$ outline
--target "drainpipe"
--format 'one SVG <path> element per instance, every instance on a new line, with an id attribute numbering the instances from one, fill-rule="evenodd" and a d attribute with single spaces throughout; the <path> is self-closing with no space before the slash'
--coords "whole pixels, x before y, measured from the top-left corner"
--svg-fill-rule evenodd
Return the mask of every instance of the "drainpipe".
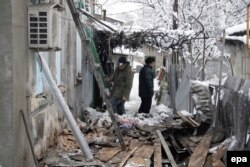
<path id="1" fill-rule="evenodd" d="M 106 20 L 106 12 L 108 12 L 104 9 L 103 11 L 102 9 L 103 14 L 103 18 L 102 18 L 105 22 Z"/>
<path id="2" fill-rule="evenodd" d="M 203 58 L 202 63 L 203 61 L 202 65 L 203 63 L 202 74 L 202 79 L 204 82 L 205 78 L 205 57 L 206 43 L 206 36 L 204 31 L 203 34 L 203 39 L 204 37 L 203 45 L 203 56 L 202 60 Z"/>
<path id="3" fill-rule="evenodd" d="M 84 154 L 86 158 L 87 161 L 93 160 L 93 155 L 84 136 L 80 130 L 71 112 L 62 95 L 53 78 L 50 70 L 47 63 L 42 56 L 38 53 L 36 54 L 41 62 L 42 70 L 43 68 L 43 73 L 45 77 L 52 92 L 54 99 L 56 99 L 57 103 L 56 103 L 61 111 L 63 112 L 72 131 L 77 140 L 81 150 Z"/>

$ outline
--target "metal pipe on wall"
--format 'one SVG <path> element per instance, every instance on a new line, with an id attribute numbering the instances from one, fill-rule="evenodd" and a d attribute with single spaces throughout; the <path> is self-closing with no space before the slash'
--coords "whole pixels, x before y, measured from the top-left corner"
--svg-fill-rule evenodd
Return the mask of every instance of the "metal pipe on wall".
<path id="1" fill-rule="evenodd" d="M 93 155 L 84 136 L 80 130 L 71 112 L 62 95 L 53 78 L 50 70 L 47 63 L 43 57 L 42 57 L 38 52 L 37 55 L 40 61 L 41 61 L 42 69 L 44 75 L 51 89 L 54 99 L 58 100 L 57 101 L 56 104 L 58 105 L 60 110 L 63 112 L 72 131 L 74 136 L 75 136 L 82 152 L 83 152 L 86 157 L 87 162 L 88 161 L 93 160 Z"/>

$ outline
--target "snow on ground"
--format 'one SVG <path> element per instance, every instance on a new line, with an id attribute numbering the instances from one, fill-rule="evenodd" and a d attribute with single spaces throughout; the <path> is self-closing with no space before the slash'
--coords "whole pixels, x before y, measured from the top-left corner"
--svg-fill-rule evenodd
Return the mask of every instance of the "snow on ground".
<path id="1" fill-rule="evenodd" d="M 138 112 L 139 107 L 141 102 L 141 98 L 140 100 L 138 89 L 139 91 L 139 73 L 135 73 L 134 76 L 132 89 L 130 95 L 130 100 L 125 103 L 125 109 L 126 109 L 128 114 L 136 114 L 134 113 Z M 160 90 L 159 89 L 158 80 L 156 79 L 154 79 L 154 91 Z M 156 108 L 153 110 L 152 109 L 154 108 L 153 106 L 156 105 L 156 101 L 154 97 L 153 96 L 152 108 L 151 106 L 151 112 L 154 112 Z M 135 61 L 134 64 L 136 64 Z"/>
<path id="2" fill-rule="evenodd" d="M 130 95 L 130 99 L 125 104 L 125 109 L 128 111 L 125 111 L 129 114 L 134 114 L 138 111 L 139 107 L 139 106 L 141 102 L 138 92 L 139 86 L 139 73 L 135 73 L 134 76 L 132 89 Z"/>
<path id="3" fill-rule="evenodd" d="M 150 112 L 150 114 L 137 114 L 141 103 L 141 100 L 138 94 L 139 84 L 139 73 L 135 73 L 134 75 L 133 86 L 130 95 L 130 100 L 125 103 L 126 114 L 118 117 L 123 120 L 128 120 L 128 121 L 136 124 L 145 125 L 145 124 L 150 126 L 157 125 L 161 125 L 165 120 L 171 116 L 172 116 L 172 110 L 164 105 L 163 104 L 157 105 L 156 106 L 156 101 L 154 97 L 153 98 L 152 106 Z M 158 80 L 156 79 L 154 79 L 154 89 L 155 91 L 159 90 Z"/>
<path id="4" fill-rule="evenodd" d="M 130 55 L 138 57 L 143 57 L 146 55 L 141 51 L 140 50 L 134 51 L 128 48 L 124 48 L 126 47 L 123 45 L 121 47 L 117 47 L 113 49 L 113 53 L 122 54 Z"/>
<path id="5" fill-rule="evenodd" d="M 137 69 L 138 65 L 140 67 L 143 67 L 143 64 L 139 63 L 135 61 L 133 63 L 133 70 Z"/>
<path id="6" fill-rule="evenodd" d="M 152 126 L 162 126 L 167 123 L 170 118 L 172 118 L 173 114 L 172 113 L 172 109 L 169 108 L 162 104 L 158 105 L 156 105 L 156 101 L 154 97 L 153 96 L 153 101 L 150 113 L 148 114 L 138 114 L 138 110 L 141 103 L 141 100 L 138 94 L 139 84 L 139 73 L 135 73 L 134 76 L 132 89 L 130 95 L 130 100 L 125 103 L 125 107 L 126 113 L 121 116 L 120 115 L 116 115 L 119 119 L 120 123 L 130 125 L 135 124 L 133 125 L 145 126 L 143 125 Z M 97 121 L 97 126 L 101 128 L 104 124 L 110 125 L 112 122 L 107 111 L 103 113 L 101 112 L 95 112 L 93 108 L 87 108 L 86 111 L 86 117 L 89 118 L 92 123 L 96 123 Z M 158 81 L 157 79 L 154 79 L 154 89 L 155 91 L 159 90 Z"/>
<path id="7" fill-rule="evenodd" d="M 225 30 L 226 34 L 230 35 L 238 32 L 242 32 L 246 31 L 247 27 L 247 24 L 245 23 L 241 23 L 243 24 L 239 24 L 232 27 L 230 27 Z"/>

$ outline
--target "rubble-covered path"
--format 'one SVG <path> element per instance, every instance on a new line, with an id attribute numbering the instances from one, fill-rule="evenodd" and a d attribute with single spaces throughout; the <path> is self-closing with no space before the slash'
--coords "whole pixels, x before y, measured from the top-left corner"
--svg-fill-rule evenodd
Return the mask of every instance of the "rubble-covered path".
<path id="1" fill-rule="evenodd" d="M 192 82 L 191 91 L 194 95 L 196 103 L 196 114 L 191 114 L 184 110 L 178 111 L 175 116 L 171 109 L 162 104 L 157 105 L 154 99 L 150 114 L 137 114 L 140 103 L 140 99 L 138 96 L 138 73 L 135 73 L 134 80 L 130 100 L 125 104 L 126 114 L 122 115 L 116 115 L 117 121 L 125 142 L 126 150 L 122 152 L 120 145 L 114 131 L 111 120 L 107 111 L 103 113 L 92 108 L 86 108 L 83 113 L 84 119 L 77 119 L 78 125 L 88 142 L 94 157 L 94 161 L 86 162 L 84 156 L 80 150 L 75 137 L 69 129 L 65 129 L 59 134 L 55 143 L 44 157 L 39 160 L 42 167 L 65 166 L 105 166 L 109 167 L 114 166 L 136 167 L 140 166 L 147 167 L 153 166 L 157 167 L 166 166 L 188 166 L 192 167 L 201 166 L 216 166 L 220 167 L 225 166 L 223 159 L 228 149 L 235 147 L 236 136 L 229 135 L 220 130 L 211 128 L 212 112 L 206 107 L 208 102 L 200 107 L 200 103 L 211 98 L 203 95 L 209 95 L 208 90 L 208 82 Z M 155 87 L 157 92 L 159 82 L 155 79 Z M 225 85 L 230 85 L 230 80 L 228 80 Z M 197 100 L 202 98 L 202 101 Z"/>

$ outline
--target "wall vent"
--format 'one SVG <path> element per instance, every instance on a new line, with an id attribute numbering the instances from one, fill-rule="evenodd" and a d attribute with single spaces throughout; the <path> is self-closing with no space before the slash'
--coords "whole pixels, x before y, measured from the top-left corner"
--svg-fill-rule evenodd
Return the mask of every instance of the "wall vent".
<path id="1" fill-rule="evenodd" d="M 56 50 L 60 50 L 61 48 L 60 38 L 61 34 L 61 6 L 57 4 L 53 4 L 50 3 L 46 4 L 40 4 L 33 6 L 29 7 L 28 21 L 29 33 L 29 47 L 33 49 L 36 49 L 40 51 Z"/>

